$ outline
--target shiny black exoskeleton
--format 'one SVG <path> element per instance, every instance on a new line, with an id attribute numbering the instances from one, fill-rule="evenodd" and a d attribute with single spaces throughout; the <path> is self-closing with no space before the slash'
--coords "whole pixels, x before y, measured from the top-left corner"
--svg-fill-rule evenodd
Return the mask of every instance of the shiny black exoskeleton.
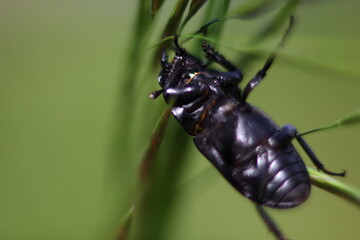
<path id="1" fill-rule="evenodd" d="M 164 52 L 161 61 L 162 69 L 159 76 L 159 83 L 162 89 L 152 93 L 151 97 L 155 98 L 162 93 L 166 102 L 172 105 L 172 113 L 188 134 L 194 135 L 194 142 L 199 150 L 220 172 L 232 186 L 248 198 L 261 205 L 277 208 L 288 208 L 296 206 L 306 200 L 310 192 L 310 179 L 303 161 L 290 141 L 295 138 L 318 169 L 330 175 L 344 176 L 345 173 L 334 173 L 325 169 L 302 137 L 298 135 L 295 126 L 287 125 L 281 128 L 271 119 L 257 108 L 249 104 L 246 100 L 249 93 L 265 76 L 267 71 L 274 61 L 275 53 L 271 54 L 262 68 L 245 87 L 243 91 L 239 90 L 238 85 L 242 79 L 242 73 L 236 67 L 203 41 L 202 48 L 208 62 L 204 63 L 197 58 L 191 55 L 179 46 L 177 36 L 173 39 L 177 51 L 174 58 L 170 64 Z M 229 71 L 222 72 L 208 67 L 211 62 L 217 63 Z"/>

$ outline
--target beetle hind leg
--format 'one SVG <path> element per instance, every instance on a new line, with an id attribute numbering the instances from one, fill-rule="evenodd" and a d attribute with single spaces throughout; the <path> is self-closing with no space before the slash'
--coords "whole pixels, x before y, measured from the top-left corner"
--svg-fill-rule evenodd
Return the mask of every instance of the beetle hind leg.
<path id="1" fill-rule="evenodd" d="M 298 133 L 295 127 L 291 125 L 284 125 L 286 126 L 282 127 L 281 131 L 275 134 L 269 138 L 268 142 L 270 146 L 276 148 L 280 148 L 291 141 L 293 138 L 297 138 L 296 139 L 305 152 L 316 167 L 316 168 L 329 175 L 345 177 L 345 171 L 339 173 L 330 171 L 325 168 L 323 163 L 317 158 L 315 154 L 310 147 L 306 142 Z"/>
<path id="2" fill-rule="evenodd" d="M 334 172 L 330 171 L 325 168 L 323 163 L 319 160 L 311 149 L 310 147 L 302 137 L 297 134 L 296 137 L 297 140 L 306 153 L 309 157 L 316 167 L 316 168 L 329 175 L 345 177 L 346 172 L 343 169 L 343 172 Z"/>
<path id="3" fill-rule="evenodd" d="M 258 213 L 268 228 L 270 232 L 272 232 L 277 239 L 280 240 L 289 240 L 289 239 L 285 237 L 285 236 L 275 222 L 271 217 L 265 210 L 263 207 L 257 204 L 255 206 Z"/>

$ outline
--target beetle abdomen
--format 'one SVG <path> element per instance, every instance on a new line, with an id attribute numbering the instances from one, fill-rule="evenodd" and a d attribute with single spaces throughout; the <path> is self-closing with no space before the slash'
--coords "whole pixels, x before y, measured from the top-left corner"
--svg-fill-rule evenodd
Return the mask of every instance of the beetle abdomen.
<path id="1" fill-rule="evenodd" d="M 269 148 L 262 147 L 263 151 L 258 152 L 256 159 L 251 160 L 245 167 L 240 165 L 234 167 L 232 177 L 236 188 L 247 197 L 260 204 L 263 205 L 276 208 L 287 208 L 294 207 L 306 200 L 310 192 L 310 180 L 306 168 L 299 155 L 294 149 L 292 145 L 289 144 L 286 148 L 280 151 Z"/>

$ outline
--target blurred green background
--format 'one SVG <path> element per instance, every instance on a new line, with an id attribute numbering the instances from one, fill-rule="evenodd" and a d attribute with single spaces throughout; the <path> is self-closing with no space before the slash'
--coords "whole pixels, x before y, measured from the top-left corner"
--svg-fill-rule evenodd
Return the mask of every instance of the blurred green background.
<path id="1" fill-rule="evenodd" d="M 161 98 L 155 101 L 148 99 L 148 94 L 157 87 L 157 71 L 150 71 L 153 51 L 143 51 L 142 62 L 130 62 L 128 57 L 135 26 L 137 1 L 94 0 L 56 1 L 32 0 L 1 0 L 0 6 L 0 240 L 34 239 L 114 239 L 122 216 L 134 198 L 138 165 L 164 104 Z M 268 113 L 281 125 L 290 123 L 304 131 L 331 123 L 360 106 L 360 3 L 354 0 L 334 1 L 306 1 L 296 9 L 296 26 L 280 57 L 270 71 L 267 78 L 250 97 L 250 101 Z M 180 185 L 171 215 L 166 224 L 165 239 L 273 239 L 255 211 L 253 204 L 235 191 L 211 168 L 209 163 L 191 144 L 185 153 L 187 161 L 179 179 Z M 357 239 L 360 234 L 360 216 L 358 208 L 339 198 L 314 187 L 310 199 L 300 207 L 290 210 L 273 210 L 269 211 L 290 239 Z M 360 126 L 352 126 L 305 136 L 312 148 L 331 171 L 347 170 L 348 176 L 342 181 L 360 189 Z M 267 20 L 267 16 L 250 20 L 226 22 L 221 37 L 222 43 L 241 48 Z M 121 82 L 130 80 L 124 78 L 124 71 L 135 65 L 141 76 L 135 83 L 136 95 L 124 101 Z M 154 23 L 156 27 L 149 43 L 153 44 L 160 39 L 156 33 L 162 30 L 175 1 L 166 1 Z M 244 70 L 245 79 L 249 79 L 263 63 L 263 58 Z M 232 59 L 237 59 L 239 53 L 221 47 L 222 53 Z M 196 16 L 189 24 L 188 33 L 200 27 Z M 281 36 L 281 31 L 264 46 L 271 48 Z M 135 116 L 127 122 L 122 120 L 129 115 Z M 311 165 L 310 161 L 304 156 L 306 164 Z M 172 128 L 178 127 L 171 119 Z M 178 148 L 185 144 L 180 141 Z M 189 135 L 185 141 L 191 142 Z M 236 5 L 241 1 L 232 1 Z"/>

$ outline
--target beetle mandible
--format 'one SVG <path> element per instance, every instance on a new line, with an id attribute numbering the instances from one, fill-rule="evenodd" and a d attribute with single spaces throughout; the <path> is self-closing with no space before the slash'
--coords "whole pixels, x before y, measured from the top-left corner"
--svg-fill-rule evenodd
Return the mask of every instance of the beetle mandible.
<path id="1" fill-rule="evenodd" d="M 247 102 L 247 96 L 264 78 L 268 70 L 272 65 L 276 56 L 276 51 L 270 54 L 264 65 L 248 83 L 242 91 L 238 86 L 243 76 L 241 71 L 204 41 L 202 41 L 202 49 L 207 60 L 206 64 L 189 53 L 178 44 L 178 36 L 174 36 L 174 42 L 176 53 L 172 62 L 168 62 L 168 58 L 164 52 L 161 59 L 161 70 L 158 81 L 162 89 L 153 92 L 149 97 L 156 98 L 162 94 L 166 102 L 172 104 L 172 113 L 187 133 L 193 136 L 194 143 L 200 152 L 213 164 L 229 183 L 243 195 L 260 205 L 276 208 L 289 208 L 297 206 L 308 198 L 310 191 L 310 178 L 303 161 L 291 142 L 295 138 L 317 168 L 327 174 L 338 176 L 345 176 L 345 172 L 337 173 L 327 170 L 319 160 L 309 146 L 292 125 L 286 125 L 280 128 L 273 120 L 260 110 Z M 209 64 L 213 62 L 219 64 L 228 71 L 223 72 L 209 68 Z M 291 23 L 279 45 L 283 44 L 292 24 Z"/>

